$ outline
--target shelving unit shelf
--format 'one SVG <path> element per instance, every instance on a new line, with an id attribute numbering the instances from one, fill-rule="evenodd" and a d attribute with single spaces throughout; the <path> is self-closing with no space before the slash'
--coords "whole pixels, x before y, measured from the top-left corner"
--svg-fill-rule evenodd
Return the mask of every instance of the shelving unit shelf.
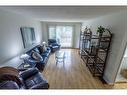
<path id="1" fill-rule="evenodd" d="M 80 42 L 79 48 L 80 46 L 80 54 L 82 59 L 86 65 L 89 69 L 90 71 L 93 75 L 94 76 L 101 76 L 102 78 L 105 68 L 106 62 L 108 55 L 110 47 L 112 37 L 112 33 L 109 31 L 105 31 L 108 32 L 104 34 L 103 32 L 103 35 L 92 35 L 92 33 L 90 29 L 85 29 L 85 31 L 80 33 L 80 40 L 79 44 Z"/>

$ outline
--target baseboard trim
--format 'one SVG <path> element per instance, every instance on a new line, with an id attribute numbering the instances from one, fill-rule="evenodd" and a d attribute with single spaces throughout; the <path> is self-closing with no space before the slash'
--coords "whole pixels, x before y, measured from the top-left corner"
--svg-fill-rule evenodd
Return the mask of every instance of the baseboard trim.
<path id="1" fill-rule="evenodd" d="M 79 48 L 75 48 L 65 47 L 61 47 L 61 49 L 78 49 L 79 51 Z"/>

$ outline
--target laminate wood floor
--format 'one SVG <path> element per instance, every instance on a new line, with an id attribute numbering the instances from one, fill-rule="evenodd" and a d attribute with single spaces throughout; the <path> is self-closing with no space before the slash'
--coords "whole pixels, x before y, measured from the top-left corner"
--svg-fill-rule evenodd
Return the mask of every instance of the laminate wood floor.
<path id="1" fill-rule="evenodd" d="M 50 89 L 103 89 L 120 88 L 127 88 L 127 84 L 123 84 L 123 87 L 122 84 L 117 84 L 113 86 L 112 86 L 102 83 L 102 81 L 96 77 L 93 77 L 91 73 L 90 73 L 88 69 L 80 57 L 79 53 L 78 55 L 78 50 L 76 49 L 62 49 L 60 50 L 65 52 L 65 63 L 63 64 L 62 62 L 57 64 L 56 66 L 55 57 L 55 53 L 51 54 L 45 68 L 43 72 L 44 77 L 45 76 L 49 83 L 50 87 Z"/>

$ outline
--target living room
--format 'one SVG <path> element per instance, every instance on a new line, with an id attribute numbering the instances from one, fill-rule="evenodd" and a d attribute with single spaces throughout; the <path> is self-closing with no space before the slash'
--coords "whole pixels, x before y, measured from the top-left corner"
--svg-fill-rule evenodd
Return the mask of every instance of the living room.
<path id="1" fill-rule="evenodd" d="M 39 83 L 41 79 L 41 84 L 31 83 L 31 78 L 25 80 L 27 87 L 19 87 L 12 85 L 16 89 L 76 89 L 107 89 L 105 88 L 113 89 L 126 88 L 127 84 L 122 82 L 121 78 L 117 77 L 119 73 L 122 59 L 125 51 L 127 39 L 126 27 L 127 21 L 126 22 L 127 10 L 126 12 L 127 7 L 117 6 L 112 7 L 106 6 L 24 6 L 26 7 L 18 6 L 11 6 L 2 7 L 1 5 L 0 10 L 0 42 L 1 46 L 0 47 L 0 58 L 1 76 L 3 71 L 3 73 L 8 74 L 12 71 L 12 75 L 19 76 L 19 70 L 23 79 L 27 74 L 21 73 L 24 72 L 29 71 L 29 75 L 33 77 L 32 73 L 37 73 Z M 97 77 L 93 76 L 89 69 L 86 65 L 86 62 L 82 60 L 80 52 L 80 37 L 81 31 L 89 30 L 92 31 L 92 35 L 97 35 L 97 30 L 101 25 L 105 30 L 109 29 L 113 36 L 110 45 L 108 53 L 107 51 L 107 56 L 104 69 L 102 73 L 101 78 L 97 76 Z M 35 57 L 38 51 L 41 52 L 38 60 L 31 60 L 33 59 L 25 60 L 30 56 Z M 9 79 L 1 77 L 0 82 L 2 85 L 3 89 L 9 89 L 11 86 L 7 88 L 1 83 L 4 81 Z M 126 79 L 126 67 L 124 70 L 124 82 Z M 18 82 L 20 80 L 11 77 L 11 80 Z M 37 76 L 33 76 L 35 80 Z M 31 64 L 25 64 L 29 62 Z M 18 71 L 14 70 L 18 68 Z"/>

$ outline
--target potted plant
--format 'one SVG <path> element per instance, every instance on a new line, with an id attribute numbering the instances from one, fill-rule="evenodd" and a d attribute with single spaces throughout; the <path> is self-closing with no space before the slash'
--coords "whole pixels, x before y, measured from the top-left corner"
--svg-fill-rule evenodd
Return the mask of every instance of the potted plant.
<path id="1" fill-rule="evenodd" d="M 98 32 L 100 37 L 101 37 L 103 33 L 104 33 L 106 29 L 104 28 L 105 27 L 99 26 L 97 30 L 97 34 Z"/>

